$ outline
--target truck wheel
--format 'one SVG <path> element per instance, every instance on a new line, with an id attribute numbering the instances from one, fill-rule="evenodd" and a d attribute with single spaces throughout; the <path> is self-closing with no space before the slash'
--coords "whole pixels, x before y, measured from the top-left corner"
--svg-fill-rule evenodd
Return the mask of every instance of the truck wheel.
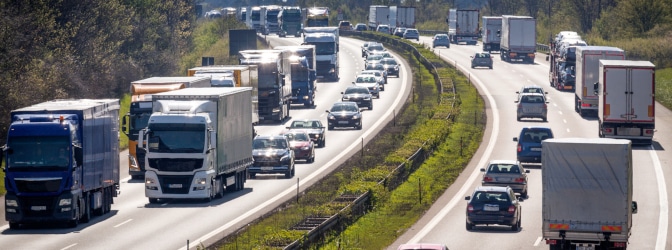
<path id="1" fill-rule="evenodd" d="M 81 222 L 86 223 L 87 223 L 90 221 L 91 217 L 91 211 L 92 213 L 90 202 L 90 197 L 88 194 L 85 198 L 84 213 L 82 217 L 81 218 Z"/>
<path id="2" fill-rule="evenodd" d="M 73 228 L 77 227 L 79 224 L 79 222 L 80 218 L 76 218 L 74 219 L 69 221 L 67 224 L 68 227 Z"/>

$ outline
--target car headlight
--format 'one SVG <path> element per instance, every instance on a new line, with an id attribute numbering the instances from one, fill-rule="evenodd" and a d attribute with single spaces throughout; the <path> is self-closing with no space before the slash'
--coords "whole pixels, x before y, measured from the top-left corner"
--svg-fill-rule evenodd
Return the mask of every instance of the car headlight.
<path id="1" fill-rule="evenodd" d="M 305 147 L 300 148 L 305 151 L 305 150 L 309 150 L 311 148 L 308 146 L 303 146 Z"/>
<path id="2" fill-rule="evenodd" d="M 10 199 L 7 199 L 6 201 L 5 199 L 6 207 L 18 207 L 18 203 L 17 200 Z"/>
<path id="3" fill-rule="evenodd" d="M 357 114 L 359 115 L 355 115 L 351 118 L 354 120 L 360 119 L 361 115 Z"/>
<path id="4" fill-rule="evenodd" d="M 72 203 L 72 198 L 64 198 L 59 200 L 59 206 L 70 206 Z"/>
<path id="5" fill-rule="evenodd" d="M 280 161 L 282 162 L 289 161 L 291 159 L 291 155 L 289 152 L 287 153 L 281 157 Z"/>
<path id="6" fill-rule="evenodd" d="M 343 96 L 342 99 L 342 101 L 348 101 L 349 99 L 349 97 L 347 96 Z"/>
<path id="7" fill-rule="evenodd" d="M 366 96 L 362 99 L 366 100 L 370 100 L 371 98 L 371 96 Z"/>

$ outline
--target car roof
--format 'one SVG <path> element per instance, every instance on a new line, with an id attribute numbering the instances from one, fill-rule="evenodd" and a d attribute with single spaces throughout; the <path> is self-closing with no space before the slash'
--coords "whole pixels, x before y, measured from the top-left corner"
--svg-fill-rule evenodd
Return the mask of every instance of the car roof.
<path id="1" fill-rule="evenodd" d="M 500 186 L 480 186 L 475 188 L 474 192 L 480 191 L 491 192 L 508 192 L 511 188 L 507 186 L 506 187 Z"/>
<path id="2" fill-rule="evenodd" d="M 283 139 L 286 138 L 282 135 L 258 135 L 253 139 Z"/>
<path id="3" fill-rule="evenodd" d="M 492 160 L 488 163 L 491 164 L 513 164 L 520 165 L 518 161 L 516 160 Z"/>
<path id="4" fill-rule="evenodd" d="M 521 131 L 532 129 L 539 130 L 547 130 L 551 131 L 551 128 L 550 127 L 540 126 L 526 126 L 521 129 Z"/>
<path id="5" fill-rule="evenodd" d="M 398 247 L 399 250 L 413 250 L 418 249 L 427 250 L 431 249 L 432 250 L 439 250 L 446 249 L 448 248 L 444 245 L 440 244 L 426 243 L 417 243 L 413 244 L 403 244 Z"/>
<path id="6" fill-rule="evenodd" d="M 544 94 L 535 92 L 524 92 L 519 94 L 522 96 L 542 96 L 543 98 Z"/>
<path id="7" fill-rule="evenodd" d="M 336 102 L 331 106 L 344 105 L 348 105 L 357 106 L 357 103 L 355 102 Z"/>
<path id="8" fill-rule="evenodd" d="M 311 119 L 295 119 L 291 122 L 298 122 L 296 121 L 302 122 L 306 122 L 321 121 L 318 119 L 314 119 L 315 118 Z"/>

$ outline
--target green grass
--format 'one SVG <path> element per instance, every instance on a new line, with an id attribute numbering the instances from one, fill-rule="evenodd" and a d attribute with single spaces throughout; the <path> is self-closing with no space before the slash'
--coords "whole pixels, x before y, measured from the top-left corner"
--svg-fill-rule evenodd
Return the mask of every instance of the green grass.
<path id="1" fill-rule="evenodd" d="M 656 96 L 656 100 L 668 109 L 672 109 L 672 68 L 656 70 L 656 90 L 655 88 Z"/>
<path id="2" fill-rule="evenodd" d="M 129 93 L 126 93 L 120 100 L 120 112 L 119 110 L 120 121 L 123 121 L 125 115 L 129 112 L 130 108 L 131 97 Z M 122 132 L 120 132 L 119 139 L 120 150 L 124 150 L 128 148 L 128 136 L 127 136 Z M 120 131 L 122 131 L 121 128 L 122 122 L 120 122 Z"/>

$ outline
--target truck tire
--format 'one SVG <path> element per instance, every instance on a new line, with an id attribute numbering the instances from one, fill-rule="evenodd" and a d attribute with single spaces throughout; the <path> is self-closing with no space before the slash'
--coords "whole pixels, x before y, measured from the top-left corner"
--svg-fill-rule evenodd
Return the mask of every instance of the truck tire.
<path id="1" fill-rule="evenodd" d="M 91 217 L 91 211 L 92 213 L 91 206 L 90 195 L 87 194 L 84 200 L 85 203 L 84 208 L 83 215 L 81 218 L 81 222 L 86 223 L 87 223 L 90 221 Z"/>

